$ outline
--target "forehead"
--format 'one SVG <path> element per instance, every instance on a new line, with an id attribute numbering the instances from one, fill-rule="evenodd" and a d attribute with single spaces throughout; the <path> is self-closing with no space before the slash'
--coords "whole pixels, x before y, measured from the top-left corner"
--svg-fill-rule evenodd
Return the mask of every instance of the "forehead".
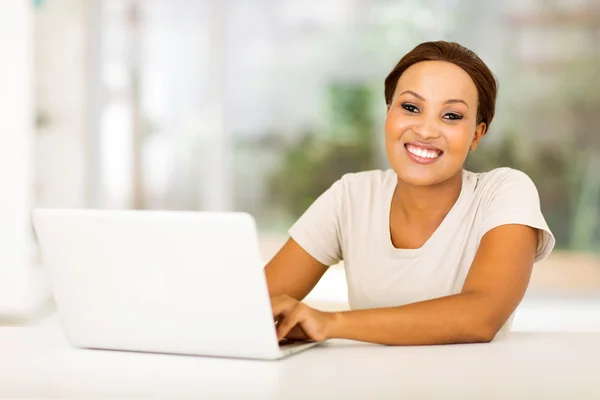
<path id="1" fill-rule="evenodd" d="M 448 62 L 440 61 L 425 61 L 413 65 L 404 72 L 399 79 L 397 84 L 396 93 L 401 93 L 406 90 L 412 90 L 423 96 L 426 100 L 441 101 L 458 98 L 465 100 L 469 104 L 477 102 L 477 90 L 475 85 L 468 73 L 456 65 Z"/>

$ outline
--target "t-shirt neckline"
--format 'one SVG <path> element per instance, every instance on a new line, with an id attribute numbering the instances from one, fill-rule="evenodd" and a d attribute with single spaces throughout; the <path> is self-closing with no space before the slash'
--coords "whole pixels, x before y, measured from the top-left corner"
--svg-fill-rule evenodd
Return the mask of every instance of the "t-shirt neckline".
<path id="1" fill-rule="evenodd" d="M 451 222 L 461 207 L 461 205 L 465 200 L 468 183 L 467 175 L 467 171 L 462 169 L 462 181 L 461 190 L 456 201 L 448 213 L 434 232 L 421 247 L 414 249 L 400 248 L 396 248 L 393 243 L 391 238 L 390 221 L 391 204 L 395 190 L 396 190 L 398 177 L 394 171 L 390 170 L 393 176 L 394 182 L 390 187 L 386 194 L 386 205 L 383 220 L 384 220 L 383 227 L 385 242 L 388 252 L 395 257 L 407 257 L 405 258 L 415 257 L 427 250 L 431 243 L 436 241 L 437 237 L 441 235 L 446 228 Z"/>

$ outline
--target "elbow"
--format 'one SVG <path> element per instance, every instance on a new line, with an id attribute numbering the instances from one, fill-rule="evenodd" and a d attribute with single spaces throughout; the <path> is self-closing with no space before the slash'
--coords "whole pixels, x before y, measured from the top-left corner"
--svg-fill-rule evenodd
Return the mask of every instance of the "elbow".
<path id="1" fill-rule="evenodd" d="M 497 332 L 496 332 L 489 330 L 481 329 L 473 332 L 470 338 L 470 342 L 473 343 L 488 343 L 492 342 L 495 337 Z"/>
<path id="2" fill-rule="evenodd" d="M 478 296 L 476 299 L 475 307 L 470 308 L 469 312 L 463 314 L 466 318 L 463 319 L 464 334 L 466 343 L 489 343 L 493 341 L 506 322 L 509 317 L 504 310 L 500 309 L 493 303 L 486 301 L 486 297 L 482 298 Z"/>
<path id="3" fill-rule="evenodd" d="M 488 343 L 492 342 L 498 333 L 499 329 L 497 324 L 487 323 L 479 323 L 473 325 L 468 331 L 467 335 L 465 335 L 467 340 L 464 342 L 471 343 Z"/>

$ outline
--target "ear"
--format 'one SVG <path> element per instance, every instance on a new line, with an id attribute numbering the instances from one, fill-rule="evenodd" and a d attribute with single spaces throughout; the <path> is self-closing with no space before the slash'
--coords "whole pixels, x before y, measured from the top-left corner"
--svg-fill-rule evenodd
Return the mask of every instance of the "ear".
<path id="1" fill-rule="evenodd" d="M 475 131 L 472 143 L 471 144 L 470 149 L 471 151 L 475 150 L 479 143 L 481 139 L 485 134 L 487 130 L 487 125 L 483 122 L 479 124 L 478 124 Z"/>

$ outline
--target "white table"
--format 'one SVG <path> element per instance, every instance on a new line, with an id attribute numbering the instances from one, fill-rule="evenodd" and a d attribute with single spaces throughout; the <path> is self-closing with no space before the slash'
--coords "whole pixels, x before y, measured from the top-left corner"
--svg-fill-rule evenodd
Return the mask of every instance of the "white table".
<path id="1" fill-rule="evenodd" d="M 257 398 L 262 399 L 285 398 L 443 398 L 512 399 L 517 398 L 600 399 L 600 333 L 514 333 L 488 344 L 410 347 L 389 347 L 339 340 L 335 340 L 280 361 L 255 361 L 98 350 L 85 350 L 69 347 L 58 327 L 2 327 L 0 331 L 0 397 L 120 398 L 149 397 L 168 399 L 185 397 L 198 398 Z"/>

